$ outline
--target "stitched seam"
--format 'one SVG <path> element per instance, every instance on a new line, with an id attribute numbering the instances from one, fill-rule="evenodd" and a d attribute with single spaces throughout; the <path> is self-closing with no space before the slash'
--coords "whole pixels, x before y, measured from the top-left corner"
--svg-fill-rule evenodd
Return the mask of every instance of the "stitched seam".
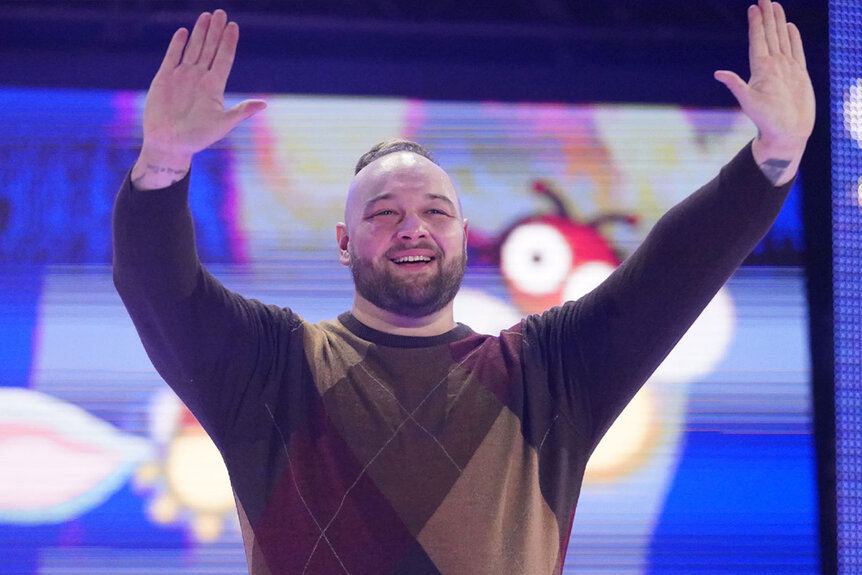
<path id="1" fill-rule="evenodd" d="M 509 533 L 507 538 L 508 542 L 504 543 L 504 550 L 509 557 L 513 559 L 515 563 L 519 566 L 523 573 L 525 570 L 525 566 L 512 548 L 514 540 L 514 535 L 522 524 L 529 513 L 529 509 L 527 507 Z M 537 466 L 538 461 L 541 456 L 541 450 L 552 428 L 560 416 L 557 414 L 549 424 L 537 449 Z"/>
<path id="2" fill-rule="evenodd" d="M 363 365 L 359 364 L 363 371 L 389 395 L 407 415 L 408 420 L 410 420 L 429 436 L 433 439 L 453 465 L 457 468 L 460 474 L 463 470 L 454 460 L 443 445 L 440 442 L 437 437 L 416 420 L 412 413 L 408 411 L 393 393 L 374 375 Z M 451 371 L 447 373 L 444 379 L 448 378 Z"/>
<path id="3" fill-rule="evenodd" d="M 321 537 L 326 541 L 345 573 L 349 573 L 334 548 L 332 544 L 325 535 L 324 531 L 312 512 L 297 483 L 295 474 L 291 470 L 291 476 L 295 489 L 307 512 L 314 522 L 321 534 L 311 551 L 302 572 L 305 573 L 310 563 L 312 557 L 319 544 Z M 278 424 L 270 407 L 267 402 L 263 403 L 277 431 L 282 442 L 284 453 L 290 467 L 293 467 L 284 435 Z"/>
<path id="4" fill-rule="evenodd" d="M 331 519 L 323 529 L 319 538 L 325 538 L 325 532 L 334 522 L 343 506 L 349 494 L 372 464 L 395 438 L 400 430 L 407 422 L 415 412 L 419 410 L 433 393 L 445 382 L 453 371 L 458 368 L 472 355 L 480 348 L 476 348 L 459 362 L 452 367 L 444 376 L 426 395 L 423 399 L 412 412 L 408 412 L 408 416 L 393 432 L 389 439 L 382 445 L 378 451 L 366 464 L 359 473 L 353 483 L 347 490 L 343 496 L 339 505 Z"/>

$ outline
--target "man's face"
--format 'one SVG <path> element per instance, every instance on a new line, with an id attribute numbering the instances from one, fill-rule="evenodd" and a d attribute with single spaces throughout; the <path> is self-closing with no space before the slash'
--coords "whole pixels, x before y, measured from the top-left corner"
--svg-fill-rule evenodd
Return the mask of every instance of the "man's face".
<path id="1" fill-rule="evenodd" d="M 374 161 L 357 174 L 349 191 L 344 224 L 338 225 L 338 239 L 341 250 L 340 261 L 350 267 L 358 294 L 380 309 L 407 317 L 422 317 L 436 312 L 450 304 L 459 288 L 466 264 L 466 222 L 462 217 L 454 186 L 443 170 L 425 158 L 410 152 L 395 152 Z"/>

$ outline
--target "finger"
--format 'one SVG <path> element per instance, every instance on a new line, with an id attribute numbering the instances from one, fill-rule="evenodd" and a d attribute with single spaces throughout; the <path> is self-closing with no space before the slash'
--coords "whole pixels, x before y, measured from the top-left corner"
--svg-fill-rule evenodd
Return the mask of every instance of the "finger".
<path id="1" fill-rule="evenodd" d="M 174 34 L 170 42 L 158 72 L 161 73 L 169 71 L 175 68 L 179 63 L 181 59 L 188 35 L 188 30 L 185 28 L 179 28 Z"/>
<path id="2" fill-rule="evenodd" d="M 766 43 L 763 18 L 759 7 L 755 5 L 750 5 L 748 11 L 749 33 L 749 57 L 751 62 L 764 57 L 768 56 L 769 51 Z"/>
<path id="3" fill-rule="evenodd" d="M 787 25 L 792 57 L 803 69 L 807 69 L 807 66 L 800 32 L 794 23 L 788 23 Z"/>
<path id="4" fill-rule="evenodd" d="M 256 99 L 245 100 L 225 111 L 224 119 L 227 133 L 234 129 L 238 124 L 266 108 L 267 105 L 265 101 Z"/>
<path id="5" fill-rule="evenodd" d="M 787 27 L 786 15 L 782 6 L 778 3 L 772 3 L 775 20 L 778 43 L 781 54 L 789 56 L 791 52 L 790 42 Z"/>
<path id="6" fill-rule="evenodd" d="M 222 37 L 227 21 L 227 16 L 224 10 L 219 9 L 213 13 L 201 54 L 199 62 L 208 68 L 212 65 L 212 61 Z"/>
<path id="7" fill-rule="evenodd" d="M 759 5 L 760 11 L 763 18 L 763 26 L 765 38 L 769 54 L 772 55 L 780 53 L 780 49 L 778 41 L 778 37 L 776 31 L 776 25 L 774 12 L 772 4 L 769 0 L 760 0 Z"/>
<path id="8" fill-rule="evenodd" d="M 735 97 L 741 108 L 745 108 L 748 98 L 748 92 L 749 88 L 746 82 L 741 79 L 737 74 L 731 71 L 719 70 L 714 73 L 714 78 L 725 85 Z"/>
<path id="9" fill-rule="evenodd" d="M 219 88 L 224 91 L 234 60 L 239 36 L 239 26 L 234 22 L 230 22 L 226 27 L 223 33 L 211 66 L 211 73 L 214 74 Z"/>
<path id="10" fill-rule="evenodd" d="M 199 16 L 193 29 L 186 47 L 183 59 L 183 63 L 190 64 L 196 64 L 200 58 L 202 48 L 212 16 L 209 12 L 204 12 Z"/>

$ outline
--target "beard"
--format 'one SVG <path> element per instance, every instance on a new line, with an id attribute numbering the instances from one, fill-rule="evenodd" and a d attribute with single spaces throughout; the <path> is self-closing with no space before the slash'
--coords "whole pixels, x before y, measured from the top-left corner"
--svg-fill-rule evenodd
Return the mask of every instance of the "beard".
<path id="1" fill-rule="evenodd" d="M 438 271 L 430 278 L 424 274 L 411 277 L 396 276 L 388 269 L 376 269 L 372 261 L 359 258 L 351 253 L 350 266 L 355 288 L 360 295 L 379 308 L 398 315 L 415 318 L 423 317 L 439 311 L 453 300 L 459 289 L 465 271 L 467 258 L 465 251 L 462 255 L 444 263 L 439 252 L 429 265 L 438 265 Z"/>

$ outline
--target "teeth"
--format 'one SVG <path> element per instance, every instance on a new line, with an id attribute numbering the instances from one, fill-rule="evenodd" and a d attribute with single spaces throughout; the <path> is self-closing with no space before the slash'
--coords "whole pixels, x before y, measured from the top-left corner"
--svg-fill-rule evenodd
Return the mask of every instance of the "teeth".
<path id="1" fill-rule="evenodd" d="M 408 256 L 392 260 L 396 263 L 419 262 L 430 262 L 432 258 L 425 256 Z"/>

